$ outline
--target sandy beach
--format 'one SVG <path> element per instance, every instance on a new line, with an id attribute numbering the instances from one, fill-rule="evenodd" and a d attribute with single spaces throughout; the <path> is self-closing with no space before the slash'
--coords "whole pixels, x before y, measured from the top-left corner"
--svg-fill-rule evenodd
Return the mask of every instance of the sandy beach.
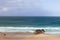
<path id="1" fill-rule="evenodd" d="M 27 32 L 28 33 L 17 32 L 13 33 L 15 32 L 7 32 L 9 33 L 5 32 L 5 33 L 0 32 L 0 40 L 60 40 L 60 36 L 56 35 L 43 34 L 33 35 L 35 34 L 31 33 Z"/>

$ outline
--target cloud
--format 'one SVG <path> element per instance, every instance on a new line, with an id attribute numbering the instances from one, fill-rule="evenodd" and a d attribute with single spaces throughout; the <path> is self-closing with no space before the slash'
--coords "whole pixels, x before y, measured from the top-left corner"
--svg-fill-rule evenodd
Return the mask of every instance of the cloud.
<path id="1" fill-rule="evenodd" d="M 8 8 L 4 8 L 6 7 L 2 8 L 2 11 L 8 11 Z"/>
<path id="2" fill-rule="evenodd" d="M 40 0 L 35 1 L 37 0 L 4 0 L 6 1 L 2 1 L 2 3 L 0 3 L 1 4 L 4 4 L 0 6 L 5 8 L 1 8 L 0 10 L 7 11 L 8 9 L 11 13 L 12 10 L 17 11 L 24 12 L 28 12 L 28 11 L 40 9 Z M 38 5 L 37 6 L 37 4 L 38 4 Z"/>
<path id="3" fill-rule="evenodd" d="M 35 15 L 39 16 L 38 15 L 42 16 L 46 15 L 44 16 L 48 15 L 46 16 L 50 15 L 48 16 L 53 15 L 54 15 L 58 13 L 60 13 L 60 3 L 58 1 L 60 0 L 55 1 L 57 0 L 0 0 L 0 15 L 10 15 L 8 16 L 13 15 L 17 16 L 16 15 L 18 16 L 19 14 L 20 16 L 24 15 L 28 15 L 32 16 L 30 15 L 34 16 L 32 15 L 37 16 Z M 56 4 L 56 2 L 57 2 L 57 3 Z M 49 14 L 49 12 L 50 12 L 50 13 Z"/>

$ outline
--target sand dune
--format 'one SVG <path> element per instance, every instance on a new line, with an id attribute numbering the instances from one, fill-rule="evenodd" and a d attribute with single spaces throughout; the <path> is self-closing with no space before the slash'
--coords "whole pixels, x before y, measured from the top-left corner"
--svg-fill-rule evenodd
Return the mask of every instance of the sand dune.
<path id="1" fill-rule="evenodd" d="M 57 35 L 47 35 L 47 34 L 32 35 L 30 36 L 30 35 L 24 37 L 14 37 L 19 34 L 19 36 L 20 36 L 21 33 L 10 33 L 10 34 L 9 33 L 5 33 L 6 34 L 5 36 L 3 35 L 4 33 L 2 34 L 2 33 L 0 33 L 0 40 L 60 40 L 60 36 L 57 36 Z M 8 36 L 11 36 L 11 37 L 8 37 Z M 27 34 L 25 33 L 25 34 Z M 2 35 L 1 34 L 2 34 Z M 13 35 L 14 34 L 14 35 Z"/>

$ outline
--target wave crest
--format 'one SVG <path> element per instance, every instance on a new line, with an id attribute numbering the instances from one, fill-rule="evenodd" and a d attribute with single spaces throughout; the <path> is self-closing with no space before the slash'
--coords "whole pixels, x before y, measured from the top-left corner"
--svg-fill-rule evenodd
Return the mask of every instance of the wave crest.
<path id="1" fill-rule="evenodd" d="M 45 34 L 46 33 L 54 34 L 55 32 L 55 34 L 60 33 L 60 27 L 0 27 L 0 32 L 33 32 L 37 29 L 44 29 L 45 30 Z"/>

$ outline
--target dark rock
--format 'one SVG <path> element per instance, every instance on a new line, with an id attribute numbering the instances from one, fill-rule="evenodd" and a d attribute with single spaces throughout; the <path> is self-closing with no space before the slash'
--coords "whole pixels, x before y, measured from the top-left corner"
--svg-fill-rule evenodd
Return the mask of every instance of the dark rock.
<path id="1" fill-rule="evenodd" d="M 46 31 L 44 29 L 40 29 L 44 32 Z"/>
<path id="2" fill-rule="evenodd" d="M 35 30 L 34 34 L 41 34 L 45 32 L 45 30 L 43 29 L 38 29 L 36 30 Z"/>

